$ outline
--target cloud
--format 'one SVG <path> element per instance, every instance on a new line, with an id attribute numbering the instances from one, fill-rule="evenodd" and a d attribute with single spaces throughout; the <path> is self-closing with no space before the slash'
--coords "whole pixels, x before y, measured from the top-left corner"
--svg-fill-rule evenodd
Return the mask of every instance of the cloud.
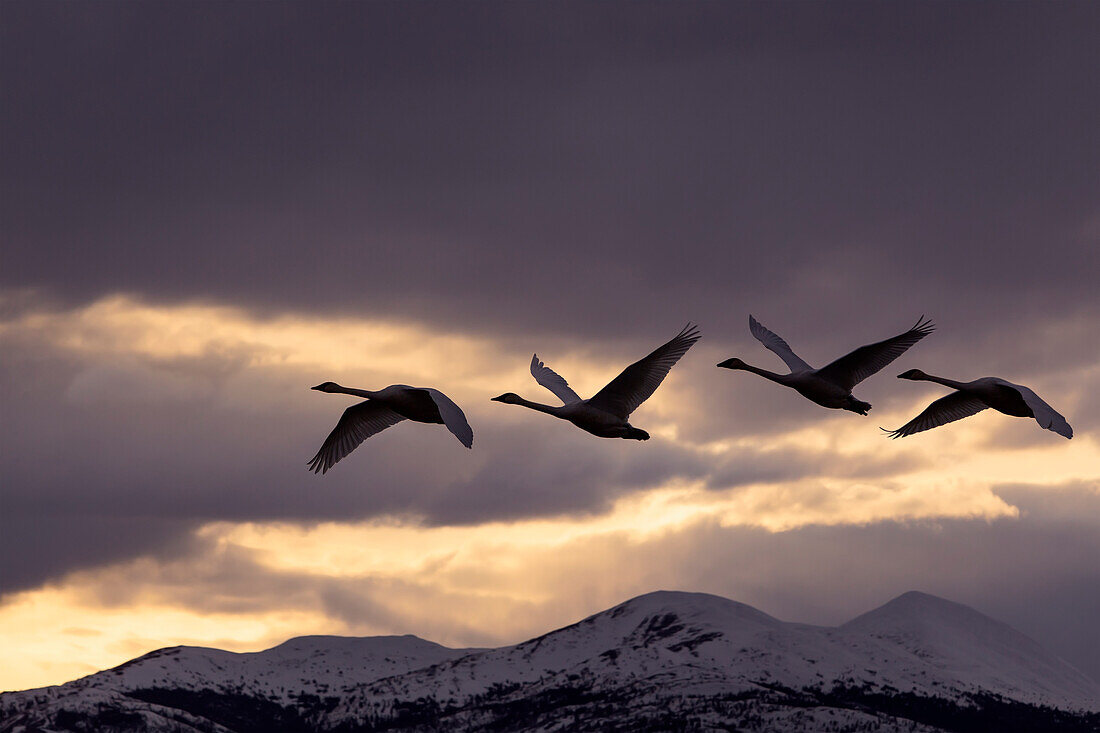
<path id="1" fill-rule="evenodd" d="M 105 565 L 139 556 L 166 558 L 187 549 L 197 524 L 190 521 L 158 517 L 131 518 L 110 515 L 117 508 L 109 506 L 107 515 L 67 511 L 61 507 L 57 513 L 28 513 L 6 510 L 0 520 L 0 570 L 3 580 L 0 590 L 5 594 L 36 587 L 73 571 Z"/>
<path id="2" fill-rule="evenodd" d="M 1073 525 L 1074 549 L 1054 531 L 1068 521 L 1020 498 L 1021 522 L 993 485 L 1086 485 L 1097 477 L 1100 307 L 1095 295 L 1100 105 L 1089 70 L 1100 65 L 1097 5 L 871 6 L 696 5 L 586 6 L 567 16 L 537 4 L 425 9 L 406 4 L 221 5 L 200 17 L 177 4 L 8 5 L 0 32 L 0 74 L 8 103 L 0 145 L 0 415 L 1 583 L 11 592 L 135 562 L 133 603 L 141 603 L 175 557 L 178 586 L 219 587 L 264 565 L 262 557 L 191 543 L 211 526 L 257 522 L 312 527 L 367 520 L 435 534 L 545 524 L 571 539 L 602 531 L 537 562 L 543 573 L 575 574 L 574 556 L 607 554 L 603 585 L 510 601 L 533 625 L 560 621 L 676 578 L 776 610 L 835 612 L 886 587 L 935 589 L 1003 609 L 1039 629 L 1056 616 L 1068 635 L 1084 629 L 1073 608 L 1092 608 L 1077 552 L 1091 549 L 1088 527 Z M 435 601 L 520 632 L 462 586 L 495 573 L 440 545 L 431 556 L 432 578 L 453 577 L 449 588 L 402 578 L 325 581 L 264 573 L 237 593 L 218 591 L 220 632 L 194 617 L 181 624 L 197 637 L 268 638 L 363 613 L 382 625 L 413 617 L 433 634 L 483 640 L 477 628 L 422 618 Z M 589 395 L 692 318 L 705 335 L 634 419 L 655 438 L 642 446 L 594 439 L 558 421 L 487 401 L 505 389 L 538 395 L 525 367 L 535 351 Z M 746 331 L 749 311 L 820 366 L 853 348 L 903 331 L 923 312 L 941 328 L 856 392 L 875 406 L 869 418 L 820 409 L 789 390 L 713 366 L 734 354 L 768 369 L 780 366 Z M 404 424 L 375 437 L 322 479 L 303 467 L 348 401 L 306 390 L 325 378 L 356 384 L 433 384 L 464 406 L 477 433 L 472 453 L 435 426 Z M 1069 419 L 1078 436 L 1066 442 L 1026 421 L 986 413 L 903 441 L 883 440 L 874 428 L 900 426 L 943 391 L 893 379 L 910 366 L 963 379 L 991 374 L 1031 386 Z M 1018 567 L 1023 583 L 1051 575 L 1032 558 L 1057 564 L 1050 608 L 1027 617 L 998 584 Z M 262 616 L 268 581 L 289 592 L 284 617 Z M 224 576 L 202 575 L 190 561 L 202 555 Z M 127 650 L 158 632 L 139 623 Z M 239 620 L 246 612 L 265 617 L 262 634 Z"/>
<path id="3" fill-rule="evenodd" d="M 1023 424 L 1014 463 L 988 464 L 1004 448 L 1006 420 L 977 418 L 906 442 L 884 440 L 864 418 L 820 409 L 787 389 L 713 368 L 718 347 L 694 349 L 632 420 L 656 436 L 645 444 L 597 440 L 560 421 L 486 399 L 508 387 L 543 400 L 526 370 L 528 345 L 455 332 L 435 336 L 423 324 L 255 313 L 210 303 L 159 306 L 116 296 L 74 310 L 23 299 L 0 324 L 0 341 L 11 355 L 0 368 L 0 405 L 22 419 L 0 424 L 6 450 L 0 461 L 11 551 L 33 535 L 44 550 L 5 553 L 4 590 L 27 588 L 72 569 L 155 551 L 205 521 L 316 521 L 394 518 L 435 527 L 539 518 L 609 516 L 621 499 L 677 486 L 689 492 L 690 503 L 778 529 L 809 522 L 866 522 L 884 518 L 1004 512 L 986 486 L 999 475 L 1027 478 L 1036 472 L 1021 462 L 1030 454 L 1080 478 L 1096 450 L 1085 434 L 1066 446 Z M 304 463 L 349 401 L 305 389 L 325 377 L 352 384 L 427 383 L 442 387 L 464 406 L 475 429 L 476 451 L 466 452 L 445 431 L 409 422 L 376 436 L 323 478 L 306 473 Z M 583 394 L 591 394 L 649 345 L 578 339 L 567 342 L 550 339 L 543 351 Z M 1071 404 L 1081 388 L 1071 377 L 1088 371 L 1058 373 L 1048 383 Z M 914 403 L 890 395 L 880 407 L 899 422 Z M 944 483 L 936 471 L 948 464 L 963 483 Z M 701 486 L 715 494 L 709 500 L 690 493 Z"/>
<path id="4" fill-rule="evenodd" d="M 122 644 L 131 633 L 124 620 L 136 614 L 155 617 L 172 609 L 172 620 L 147 645 L 179 643 L 175 633 L 205 644 L 194 628 L 195 619 L 250 619 L 249 632 L 228 646 L 243 650 L 276 643 L 288 617 L 298 618 L 299 633 L 385 634 L 411 633 L 456 646 L 514 643 L 655 588 L 693 589 L 733 597 L 786 620 L 829 625 L 844 621 L 907 590 L 919 589 L 960 601 L 1016 626 L 1094 676 L 1099 672 L 1093 612 L 1100 608 L 1100 575 L 1093 558 L 1100 549 L 1100 495 L 1095 486 L 1005 487 L 1003 491 L 1021 504 L 1020 516 L 991 520 L 942 519 L 829 526 L 811 525 L 777 533 L 700 518 L 648 533 L 612 527 L 577 533 L 575 528 L 526 526 L 504 534 L 490 527 L 468 529 L 336 524 L 309 528 L 290 525 L 209 525 L 174 556 L 148 557 L 69 574 L 52 590 L 14 596 L 0 611 L 2 620 L 35 598 L 43 613 L 81 614 L 84 627 L 101 632 L 104 638 L 82 637 L 99 647 Z M 451 548 L 442 556 L 430 558 L 440 548 Z"/>
<path id="5" fill-rule="evenodd" d="M 587 8 L 567 21 L 536 7 L 425 14 L 415 7 L 221 8 L 201 21 L 176 6 L 33 9 L 13 11 L 1 44 L 11 100 L 5 170 L 3 285 L 44 287 L 59 298 L 84 302 L 119 291 L 168 302 L 205 297 L 262 308 L 407 318 L 484 334 L 649 334 L 655 324 L 698 319 L 715 334 L 740 332 L 749 309 L 784 334 L 801 327 L 799 343 L 815 360 L 927 312 L 970 338 L 991 328 L 1004 335 L 1022 321 L 1097 316 L 1090 289 L 1098 250 L 1082 240 L 1096 216 L 1098 152 L 1091 142 L 1100 110 L 1086 70 L 1097 64 L 1095 8 L 1025 5 L 945 15 L 921 6 L 857 13 L 824 7 L 794 14 L 749 6 L 679 10 L 650 6 L 627 18 L 612 8 Z"/>

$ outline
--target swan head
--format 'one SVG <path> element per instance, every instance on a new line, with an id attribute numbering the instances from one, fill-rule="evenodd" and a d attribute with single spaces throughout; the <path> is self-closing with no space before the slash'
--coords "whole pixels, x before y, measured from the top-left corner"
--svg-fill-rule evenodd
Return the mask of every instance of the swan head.
<path id="1" fill-rule="evenodd" d="M 717 367 L 731 369 L 742 369 L 747 365 L 740 358 L 731 358 L 717 364 Z"/>
<path id="2" fill-rule="evenodd" d="M 918 369 L 911 369 L 898 375 L 897 378 L 901 379 L 916 380 L 922 380 L 927 378 L 927 375 Z"/>
<path id="3" fill-rule="evenodd" d="M 509 392 L 490 399 L 494 401 L 511 404 L 519 404 L 521 399 L 517 394 Z"/>
<path id="4" fill-rule="evenodd" d="M 339 390 L 340 386 L 334 382 L 328 381 L 310 388 L 314 390 L 330 393 L 336 392 Z"/>

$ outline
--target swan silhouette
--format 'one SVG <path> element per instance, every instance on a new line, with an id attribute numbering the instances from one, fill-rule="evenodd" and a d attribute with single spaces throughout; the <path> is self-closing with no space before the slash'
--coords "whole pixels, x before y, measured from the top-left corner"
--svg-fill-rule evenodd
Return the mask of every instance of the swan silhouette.
<path id="1" fill-rule="evenodd" d="M 533 355 L 530 368 L 532 375 L 538 383 L 552 392 L 563 402 L 563 406 L 552 406 L 529 401 L 514 393 L 506 393 L 491 399 L 500 402 L 519 405 L 563 419 L 598 437 L 648 440 L 650 436 L 646 431 L 631 426 L 628 421 L 630 414 L 652 395 L 676 363 L 700 337 L 697 327 L 689 323 L 678 335 L 642 359 L 632 364 L 590 399 L 583 400 L 570 388 L 566 380 L 540 361 L 537 354 Z"/>
<path id="2" fill-rule="evenodd" d="M 750 331 L 763 345 L 781 358 L 791 370 L 789 374 L 774 373 L 748 364 L 735 357 L 717 364 L 719 368 L 738 369 L 748 371 L 795 390 L 811 401 L 828 408 L 849 410 L 865 416 L 872 405 L 859 400 L 852 395 L 852 390 L 857 384 L 885 367 L 917 342 L 934 331 L 934 325 L 923 317 L 909 330 L 895 337 L 859 348 L 819 369 L 815 369 L 795 354 L 782 338 L 762 325 L 750 314 L 749 319 Z"/>
<path id="3" fill-rule="evenodd" d="M 957 391 L 934 401 L 917 416 L 901 427 L 892 431 L 882 429 L 894 439 L 914 434 L 974 415 L 988 407 L 1010 416 L 1034 418 L 1042 428 L 1050 430 L 1068 439 L 1073 437 L 1072 428 L 1061 414 L 1056 411 L 1029 388 L 1009 382 L 997 377 L 984 377 L 968 382 L 960 382 L 927 374 L 917 369 L 912 369 L 898 375 L 899 379 L 936 382 Z"/>
<path id="4" fill-rule="evenodd" d="M 392 385 L 376 391 L 347 388 L 333 382 L 325 382 L 310 389 L 324 392 L 345 394 L 366 398 L 366 400 L 347 408 L 314 457 L 308 462 L 309 470 L 323 474 L 362 443 L 365 439 L 406 419 L 421 423 L 444 424 L 465 447 L 472 448 L 473 432 L 462 410 L 443 393 L 431 388 L 418 388 L 405 385 Z"/>

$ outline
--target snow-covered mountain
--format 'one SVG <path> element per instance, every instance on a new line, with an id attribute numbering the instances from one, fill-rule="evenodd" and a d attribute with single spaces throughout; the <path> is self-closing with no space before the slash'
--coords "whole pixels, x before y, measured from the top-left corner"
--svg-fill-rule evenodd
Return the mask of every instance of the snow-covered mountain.
<path id="1" fill-rule="evenodd" d="M 925 594 L 910 592 L 837 628 L 785 623 L 743 604 L 704 593 L 656 592 L 635 598 L 577 623 L 516 645 L 488 650 L 451 649 L 414 637 L 301 637 L 260 653 L 240 654 L 205 648 L 177 647 L 159 650 L 112 669 L 61 686 L 0 694 L 0 731 L 251 731 L 482 730 L 655 730 L 730 729 L 754 731 L 944 731 L 1100 731 L 1100 686 L 1023 635 L 967 607 Z"/>

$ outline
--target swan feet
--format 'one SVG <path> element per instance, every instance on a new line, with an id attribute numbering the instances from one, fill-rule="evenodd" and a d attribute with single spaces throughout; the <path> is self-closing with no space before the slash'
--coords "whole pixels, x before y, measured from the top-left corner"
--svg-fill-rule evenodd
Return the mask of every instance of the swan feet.
<path id="1" fill-rule="evenodd" d="M 870 403 L 863 402 L 853 397 L 849 397 L 847 404 L 842 408 L 866 416 L 872 407 Z"/>
<path id="2" fill-rule="evenodd" d="M 646 431 L 632 427 L 629 427 L 628 431 L 621 437 L 625 439 L 630 439 L 643 441 L 650 439 L 650 435 Z"/>

